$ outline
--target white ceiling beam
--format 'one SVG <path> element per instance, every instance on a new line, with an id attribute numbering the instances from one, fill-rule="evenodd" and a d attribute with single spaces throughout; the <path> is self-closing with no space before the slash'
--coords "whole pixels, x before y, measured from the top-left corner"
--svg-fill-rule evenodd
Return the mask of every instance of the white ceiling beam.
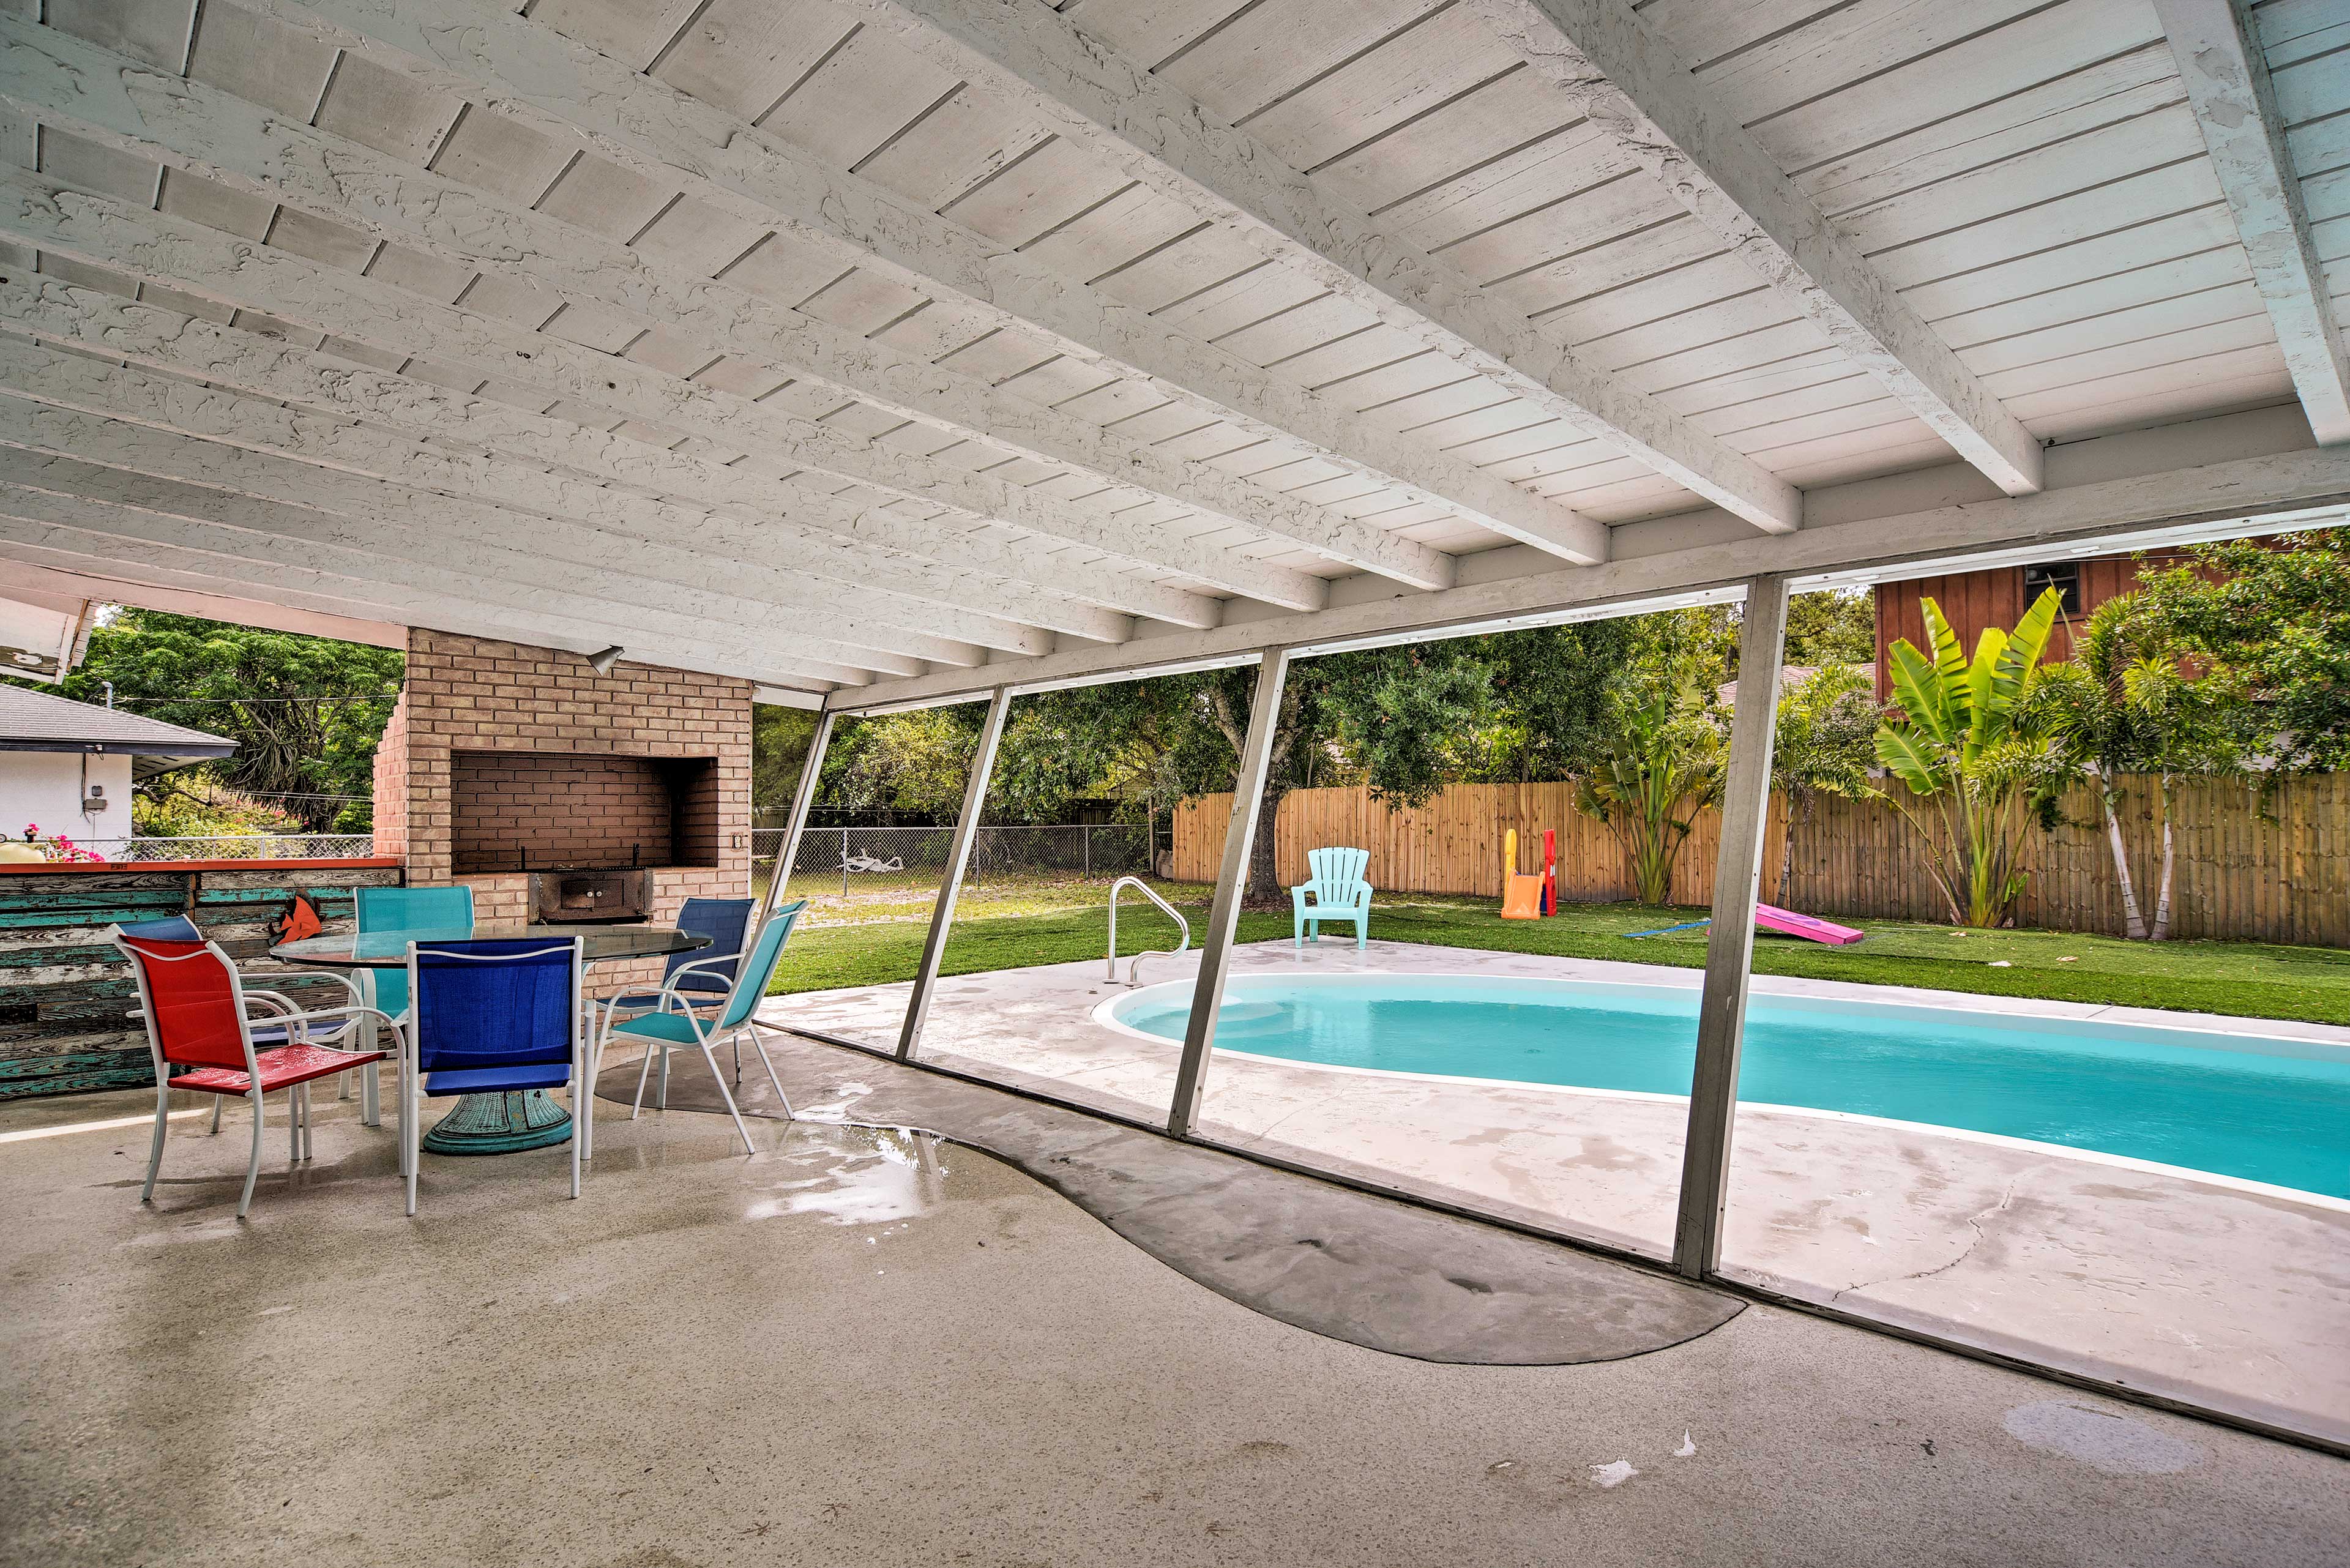
<path id="1" fill-rule="evenodd" d="M 641 418 L 735 452 L 766 452 L 792 443 L 794 425 L 838 449 L 864 443 L 634 362 L 389 288 L 356 288 L 353 275 L 159 212 L 136 209 L 46 175 L 0 165 L 0 237 L 409 356 L 459 364 L 546 395 L 608 411 L 614 423 Z M 1076 515 L 1066 504 L 986 480 L 1017 527 L 1048 535 L 1033 540 L 1004 537 L 976 513 L 936 522 L 839 503 L 811 482 L 785 480 L 621 437 L 608 444 L 607 458 L 633 471 L 623 482 L 650 494 L 691 501 L 763 524 L 786 521 L 1017 577 L 1112 608 L 1197 627 L 1215 625 L 1222 611 L 1215 600 L 1110 566 L 1067 559 L 1062 545 L 1074 542 L 1097 550 L 1125 544 L 1124 558 L 1142 562 L 1133 525 Z M 1319 607 L 1328 591 L 1321 578 L 1264 566 L 1238 553 L 1154 539 L 1158 569 L 1213 576 L 1228 589 L 1295 608 Z M 951 472 L 910 454 L 868 449 L 900 469 Z M 722 402 L 744 411 L 732 423 L 704 416 Z M 898 497 L 934 508 L 938 501 L 901 484 Z"/>
<path id="2" fill-rule="evenodd" d="M 498 276 L 520 279 L 560 297 L 599 303 L 677 330 L 732 357 L 766 365 L 852 398 L 1158 496 L 1216 520 L 1266 535 L 1423 589 L 1451 586 L 1455 568 L 1446 554 L 1322 507 L 1178 458 L 719 281 L 695 276 L 605 236 L 280 116 L 203 83 L 163 74 L 56 29 L 0 16 L 0 99 L 90 140 Z M 852 477 L 869 476 L 810 456 L 807 462 Z"/>
<path id="3" fill-rule="evenodd" d="M 650 503 L 660 493 L 645 477 L 669 455 L 623 437 L 337 360 L 270 337 L 37 276 L 0 280 L 0 328 L 49 345 L 122 359 L 229 390 L 344 417 L 424 443 L 444 443 L 569 467 L 583 475 L 643 489 Z M 873 592 L 838 567 L 828 591 L 780 574 L 764 574 L 759 587 L 774 604 L 839 618 L 843 590 L 863 594 L 860 615 L 918 638 L 923 659 L 964 665 L 980 663 L 977 649 L 931 635 L 953 623 L 987 633 L 986 645 L 1035 653 L 1034 639 L 1004 636 L 984 618 L 962 610 Z M 546 508 L 545 474 L 481 467 L 477 459 L 466 465 L 504 483 L 468 492 L 493 504 Z M 719 614 L 755 613 L 750 602 L 734 600 Z M 639 506 L 629 516 L 642 529 L 659 526 Z M 448 468 L 446 453 L 426 458 L 437 472 Z M 565 526 L 572 514 L 556 512 L 556 527 Z M 591 535 L 588 552 L 609 542 Z"/>
<path id="4" fill-rule="evenodd" d="M 377 553 L 318 546 L 296 538 L 0 483 L 0 514 L 106 540 L 106 551 L 127 550 L 126 560 L 150 559 L 141 550 L 176 551 L 192 560 L 233 563 L 236 575 L 399 607 L 422 618 L 456 605 L 492 616 L 531 638 L 606 636 L 599 648 L 614 643 L 725 664 L 732 668 L 792 668 L 837 680 L 872 667 L 878 674 L 922 674 L 925 664 L 842 648 L 827 659 L 824 644 L 799 639 L 781 642 L 734 623 L 673 618 L 661 625 L 591 597 L 516 594 L 511 578 L 473 577 L 449 568 L 397 560 Z"/>
<path id="5" fill-rule="evenodd" d="M 889 448 L 629 359 L 379 285 L 358 288 L 353 275 L 273 247 L 258 246 L 161 212 L 131 209 L 46 176 L 0 168 L 0 234 L 367 345 L 480 372 L 484 382 L 494 378 L 624 420 L 639 419 L 729 452 L 751 453 L 864 483 L 899 499 L 949 508 L 972 524 L 996 523 L 1294 609 L 1318 609 L 1327 599 L 1324 579 L 1258 561 L 1239 551 L 1183 537 L 1179 527 L 1140 527 L 1075 503 Z M 782 509 L 784 481 L 623 437 L 609 438 L 599 476 L 703 504 L 764 516 Z M 1121 574 L 1098 579 L 1118 607 L 1205 627 L 1219 616 L 1208 602 L 1185 607 Z M 1044 568 L 1042 580 L 1071 582 L 1074 562 Z M 635 471 L 635 478 L 609 472 L 614 463 Z"/>
<path id="6" fill-rule="evenodd" d="M 22 491 L 219 524 L 313 551 L 338 551 L 338 571 L 372 558 L 457 575 L 455 584 L 438 584 L 435 591 L 465 591 L 471 597 L 528 608 L 571 603 L 593 607 L 585 613 L 656 636 L 689 637 L 701 626 L 754 630 L 774 627 L 784 646 L 801 646 L 828 659 L 899 674 L 923 662 L 968 667 L 984 662 L 983 649 L 950 640 L 868 627 L 834 614 L 794 621 L 778 617 L 775 606 L 700 587 L 627 573 L 575 537 L 588 531 L 529 527 L 522 518 L 514 519 L 527 547 L 516 547 L 424 506 L 400 526 L 387 527 L 348 516 L 26 449 L 0 448 L 0 482 Z"/>
<path id="7" fill-rule="evenodd" d="M 358 618 L 392 619 L 438 629 L 587 650 L 601 647 L 595 625 L 557 617 L 524 615 L 448 597 L 411 594 L 377 580 L 357 585 L 289 565 L 277 567 L 213 554 L 194 553 L 0 511 L 0 557 L 67 569 L 109 571 L 150 583 L 232 597 L 259 597 L 293 607 Z M 746 647 L 716 649 L 691 641 L 666 643 L 653 640 L 635 650 L 644 659 L 750 679 L 862 684 L 871 676 L 853 669 L 775 655 Z"/>
<path id="8" fill-rule="evenodd" d="M 2350 513 L 2350 447 L 2287 452 L 2050 489 L 2028 496 L 1977 501 L 1814 526 L 1786 535 L 1749 535 L 1734 540 L 1617 561 L 1601 567 L 1510 576 L 1434 594 L 1382 598 L 1326 610 L 1144 639 L 1112 649 L 1079 650 L 993 664 L 985 672 L 941 671 L 837 695 L 827 705 L 847 708 L 918 705 L 966 697 L 1000 686 L 1064 683 L 1196 665 L 1282 645 L 1314 647 L 1391 637 L 1435 637 L 1602 614 L 1623 614 L 1736 587 L 1764 572 L 1805 578 L 1921 562 L 1923 571 L 1965 570 L 1968 556 L 2028 548 L 2036 556 L 2098 553 L 2249 532 L 2247 521 L 2294 519 L 2308 526 L 2334 525 Z M 2098 547 L 2083 543 L 2123 536 L 2142 541 Z"/>
<path id="9" fill-rule="evenodd" d="M 83 528 L 40 514 L 23 516 L 12 504 L 0 506 L 0 544 L 48 562 L 78 560 L 89 566 L 169 571 L 181 586 L 228 594 L 279 593 L 289 602 L 320 607 L 328 612 L 394 617 L 412 624 L 545 646 L 590 644 L 594 625 L 572 618 L 523 613 L 456 597 L 411 593 L 379 577 L 354 584 L 286 563 L 254 562 L 209 552 L 190 552 L 125 537 L 115 528 Z M 637 661 L 730 674 L 745 679 L 822 680 L 829 684 L 862 684 L 874 677 L 859 670 L 735 642 L 716 645 L 622 635 L 619 638 Z"/>
<path id="10" fill-rule="evenodd" d="M 2043 484 L 2041 445 L 1864 256 L 1838 234 L 1753 134 L 1709 101 L 1707 91 L 1623 0 L 1465 0 L 1467 6 L 1501 35 L 1593 125 L 1632 157 L 1760 276 L 1979 471 L 2011 495 L 2034 493 Z"/>
<path id="11" fill-rule="evenodd" d="M 1326 191 L 1245 130 L 1227 124 L 1187 94 L 1037 0 L 836 0 L 931 62 L 992 92 L 1149 189 L 1234 229 L 1269 259 L 1288 265 L 1423 347 L 1485 377 L 1544 412 L 1768 532 L 1791 532 L 1802 523 L 1801 493 L 1751 459 L 1585 358 L 1454 268 Z"/>
<path id="12" fill-rule="evenodd" d="M 91 361 L 10 340 L 0 348 L 19 369 L 46 379 L 22 394 L 60 408 L 78 408 L 293 461 L 280 485 L 291 504 L 308 504 L 352 474 L 403 483 L 409 501 L 511 533 L 576 521 L 608 535 L 598 544 L 648 572 L 671 556 L 702 565 L 722 564 L 742 592 L 782 604 L 796 603 L 789 574 L 806 574 L 835 587 L 834 613 L 847 613 L 868 588 L 875 595 L 873 613 L 891 622 L 916 612 L 893 601 L 906 598 L 938 607 L 918 624 L 983 645 L 1034 652 L 1037 633 L 1003 628 L 1010 619 L 1097 640 L 1124 640 L 1133 627 L 1129 618 L 1005 576 L 887 547 L 887 540 L 858 540 L 774 519 L 752 523 L 490 458 L 401 441 L 341 421 L 301 412 L 135 372 L 104 371 Z M 984 540 L 973 555 L 988 559 Z"/>
<path id="13" fill-rule="evenodd" d="M 2251 18 L 2229 0 L 2154 0 L 2159 16 L 2293 383 L 2316 440 L 2323 445 L 2350 441 L 2350 359 L 2312 238 L 2299 177 L 2287 145 L 2262 48 Z"/>
<path id="14" fill-rule="evenodd" d="M 608 572 L 619 583 L 668 583 L 724 604 L 723 595 L 736 594 L 812 618 L 815 627 L 860 613 L 858 571 L 887 572 L 889 565 L 839 553 L 816 558 L 836 575 L 825 581 L 758 555 L 712 556 L 686 546 L 703 542 L 691 516 L 665 534 L 600 527 L 534 513 L 517 512 L 384 482 L 346 468 L 333 468 L 179 431 L 153 419 L 155 400 L 148 398 L 148 420 L 133 422 L 115 418 L 108 395 L 133 388 L 136 373 L 50 353 L 52 389 L 81 406 L 52 405 L 26 396 L 0 397 L 0 443 L 348 517 L 385 534 L 418 527 L 424 517 L 483 539 L 524 546 L 582 568 Z M 926 572 L 907 578 L 920 597 L 951 594 L 957 576 Z M 831 601 L 822 612 L 807 610 L 803 595 L 812 589 Z M 226 396 L 182 385 L 183 393 L 223 399 Z M 942 608 L 935 619 L 951 625 L 956 614 Z M 284 410 L 266 410 L 283 422 Z"/>
<path id="15" fill-rule="evenodd" d="M 82 596 L 97 601 L 404 650 L 408 644 L 408 627 L 401 622 L 354 618 L 298 609 L 252 597 L 164 587 L 128 580 L 103 564 L 93 564 L 88 570 L 54 567 L 19 560 L 12 563 L 9 576 L 16 585 L 37 592 Z"/>
<path id="16" fill-rule="evenodd" d="M 1607 527 L 1296 385 L 1188 335 L 854 174 L 826 166 L 798 147 L 526 19 L 461 0 L 403 0 L 397 7 L 361 0 L 253 0 L 250 8 L 310 36 L 568 141 L 578 141 L 649 177 L 679 183 L 723 212 L 784 231 L 932 297 L 950 299 L 992 324 L 1043 337 L 1065 355 L 1149 382 L 1165 397 L 1204 408 L 1252 434 L 1315 446 L 1341 466 L 1579 563 L 1606 558 Z"/>

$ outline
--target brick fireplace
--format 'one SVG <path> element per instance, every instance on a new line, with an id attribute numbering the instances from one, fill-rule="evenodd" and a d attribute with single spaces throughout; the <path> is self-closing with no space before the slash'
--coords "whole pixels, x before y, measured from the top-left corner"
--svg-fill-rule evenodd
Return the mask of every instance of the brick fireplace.
<path id="1" fill-rule="evenodd" d="M 531 871 L 642 871 L 650 919 L 671 920 L 686 896 L 743 896 L 749 881 L 750 682 L 623 662 L 598 676 L 578 654 L 416 628 L 410 635 L 406 685 L 375 759 L 376 853 L 403 857 L 411 885 L 470 884 L 480 920 L 521 923 L 531 918 Z"/>

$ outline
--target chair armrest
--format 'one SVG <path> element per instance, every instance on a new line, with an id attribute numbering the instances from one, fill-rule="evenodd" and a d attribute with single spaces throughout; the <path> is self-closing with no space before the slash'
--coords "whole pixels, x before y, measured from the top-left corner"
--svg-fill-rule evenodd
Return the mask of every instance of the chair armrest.
<path id="1" fill-rule="evenodd" d="M 331 1022 L 343 1028 L 359 1022 L 359 1014 L 373 1013 L 391 1032 L 395 1039 L 404 1044 L 405 1037 L 397 1020 L 372 1005 L 354 1004 L 301 1012 L 290 1012 L 273 1021 L 295 1026 L 306 1025 L 312 1023 Z M 330 1049 L 341 1049 L 341 1046 L 322 1046 Z"/>
<path id="2" fill-rule="evenodd" d="M 717 955 L 717 956 L 683 964 L 666 977 L 659 993 L 658 1011 L 669 1012 L 669 1003 L 673 1000 L 684 1004 L 689 1013 L 694 1003 L 679 990 L 679 981 L 688 975 L 712 966 L 740 961 L 742 954 Z M 723 993 L 702 993 L 706 995 L 715 995 Z"/>
<path id="3" fill-rule="evenodd" d="M 299 1011 L 289 998 L 280 992 L 267 990 L 254 989 L 243 991 L 243 994 L 247 1002 L 268 1011 L 266 1014 L 273 1017 Z"/>
<path id="4" fill-rule="evenodd" d="M 1311 886 L 1300 885 L 1290 889 L 1293 897 L 1294 909 L 1300 911 L 1309 907 L 1308 900 L 1313 891 Z"/>

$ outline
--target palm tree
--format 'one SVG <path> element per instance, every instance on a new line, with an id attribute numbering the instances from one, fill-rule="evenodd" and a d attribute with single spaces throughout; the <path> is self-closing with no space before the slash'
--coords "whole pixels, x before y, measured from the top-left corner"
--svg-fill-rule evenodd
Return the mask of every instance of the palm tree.
<path id="1" fill-rule="evenodd" d="M 2175 865 L 2173 815 L 2177 783 L 2183 774 L 2240 771 L 2242 760 L 2230 742 L 2221 703 L 2200 677 L 2190 675 L 2175 636 L 2134 592 L 2108 600 L 2092 614 L 2074 638 L 2074 660 L 2044 672 L 2043 697 L 2069 765 L 2095 782 L 2124 908 L 2126 935 L 2133 940 L 2163 940 L 2168 935 Z M 2117 812 L 2126 774 L 2153 773 L 2158 776 L 2161 851 L 2154 917 L 2147 921 L 2136 888 Z"/>
<path id="2" fill-rule="evenodd" d="M 1930 659 L 1905 639 L 1891 648 L 1891 684 L 1905 722 L 1880 727 L 1876 737 L 1878 759 L 1918 799 L 1918 807 L 1888 796 L 1927 846 L 1929 868 L 1945 898 L 1954 923 L 1984 929 L 2005 924 L 2030 875 L 2020 865 L 2023 835 L 2033 815 L 2051 810 L 2063 774 L 2042 705 L 2033 701 L 2043 673 L 2039 667 L 2062 603 L 2061 592 L 2051 587 L 2010 631 L 1986 628 L 1969 659 L 1933 598 L 1921 601 L 1934 656 Z"/>
<path id="3" fill-rule="evenodd" d="M 1684 701 L 1664 692 L 1624 713 L 1623 729 L 1601 761 L 1578 782 L 1577 802 L 1581 810 L 1607 823 L 1627 853 L 1639 902 L 1656 907 L 1669 902 L 1673 868 L 1700 810 L 1718 802 L 1723 784 L 1718 729 Z"/>

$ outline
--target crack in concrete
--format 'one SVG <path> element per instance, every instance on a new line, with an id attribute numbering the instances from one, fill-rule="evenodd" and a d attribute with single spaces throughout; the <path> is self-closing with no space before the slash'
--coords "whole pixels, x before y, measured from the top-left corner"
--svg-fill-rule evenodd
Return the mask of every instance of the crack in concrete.
<path id="1" fill-rule="evenodd" d="M 2012 1207 L 2021 1174 L 2009 1179 L 1997 1203 L 1966 1218 L 1972 1235 L 1966 1246 L 1953 1258 L 1934 1267 L 1864 1282 L 1858 1282 L 1836 1291 L 1830 1299 L 1832 1304 L 1850 1292 L 1872 1289 L 1886 1283 L 1928 1279 L 1947 1272 L 1963 1263 L 1985 1240 L 1984 1222 L 2004 1212 Z"/>

